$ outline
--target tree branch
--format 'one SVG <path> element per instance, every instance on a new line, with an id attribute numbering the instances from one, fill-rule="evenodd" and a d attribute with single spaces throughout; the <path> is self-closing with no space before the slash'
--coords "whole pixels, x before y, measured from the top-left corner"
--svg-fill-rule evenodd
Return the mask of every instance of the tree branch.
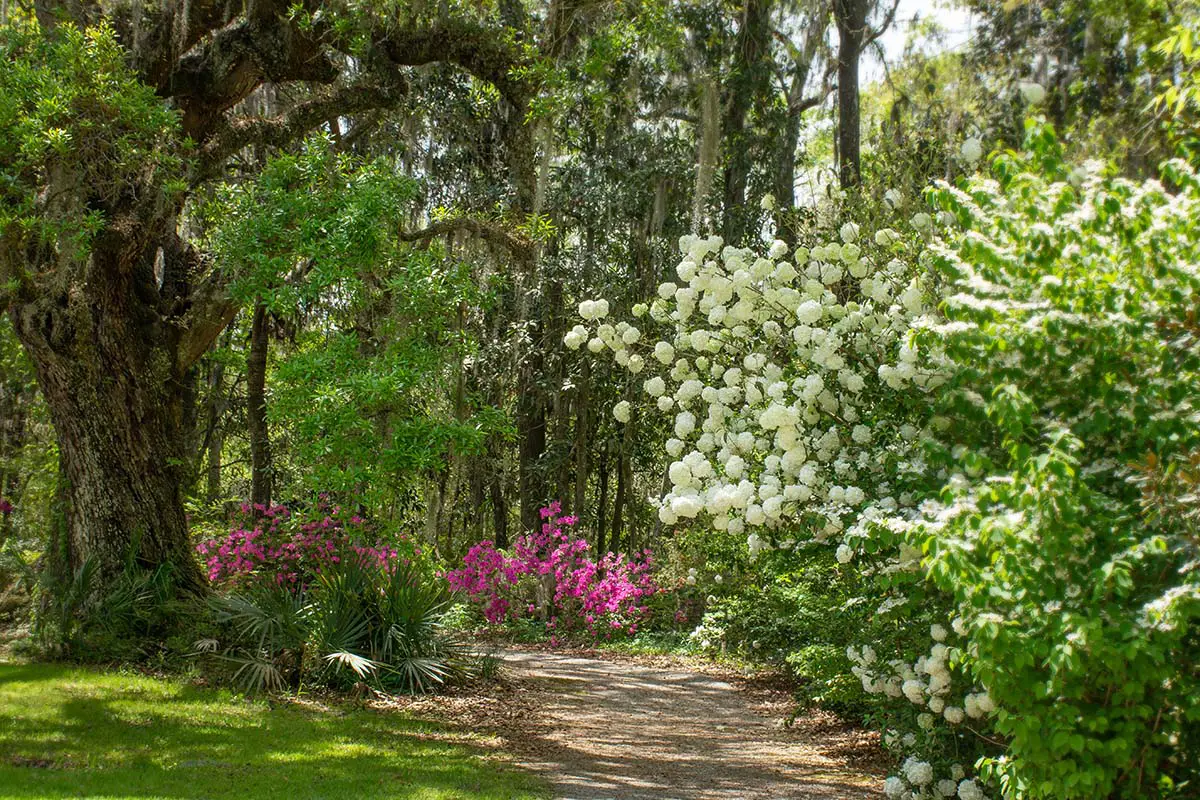
<path id="1" fill-rule="evenodd" d="M 183 132 L 197 142 L 205 142 L 226 111 L 245 98 L 263 82 L 302 81 L 329 84 L 337 79 L 339 70 L 329 57 L 317 31 L 304 31 L 284 18 L 287 0 L 260 0 L 252 5 L 254 12 L 214 32 L 203 45 L 197 45 L 182 56 L 166 78 L 160 92 L 175 99 L 183 111 Z"/>
<path id="2" fill-rule="evenodd" d="M 241 305 L 230 296 L 226 279 L 218 270 L 210 270 L 193 290 L 188 298 L 188 307 L 180 319 L 181 338 L 179 343 L 176 368 L 179 374 L 183 374 L 204 355 L 224 329 L 233 321 Z"/>
<path id="3" fill-rule="evenodd" d="M 378 46 L 394 64 L 402 66 L 416 66 L 438 62 L 455 64 L 474 76 L 491 84 L 518 107 L 524 108 L 533 93 L 533 88 L 517 69 L 529 60 L 519 44 L 502 35 L 502 31 L 467 20 L 445 18 L 425 26 L 382 31 Z"/>
<path id="4" fill-rule="evenodd" d="M 525 237 L 513 234 L 502 226 L 494 223 L 466 217 L 459 217 L 453 219 L 436 222 L 425 228 L 418 231 L 401 233 L 398 239 L 403 242 L 415 242 L 426 241 L 441 235 L 451 235 L 461 231 L 466 231 L 490 243 L 506 248 L 516 257 L 523 262 L 531 261 L 534 255 L 534 243 Z"/>
<path id="5" fill-rule="evenodd" d="M 888 29 L 892 25 L 901 0 L 895 0 L 887 13 L 884 19 L 878 28 L 867 27 L 867 36 L 863 44 L 864 47 L 873 43 L 881 37 Z"/>
<path id="6" fill-rule="evenodd" d="M 200 159 L 195 178 L 200 181 L 213 177 L 220 172 L 221 166 L 230 155 L 251 144 L 279 147 L 297 139 L 330 119 L 382 108 L 393 107 L 407 98 L 408 85 L 401 80 L 393 85 L 362 83 L 321 90 L 314 97 L 296 104 L 285 113 L 272 117 L 223 117 L 201 149 Z"/>

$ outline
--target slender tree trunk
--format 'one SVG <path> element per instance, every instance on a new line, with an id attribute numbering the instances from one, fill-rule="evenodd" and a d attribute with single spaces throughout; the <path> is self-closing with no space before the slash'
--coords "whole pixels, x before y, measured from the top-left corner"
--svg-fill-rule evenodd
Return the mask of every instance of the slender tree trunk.
<path id="1" fill-rule="evenodd" d="M 745 195 L 753 153 L 746 127 L 747 114 L 769 86 L 770 68 L 764 57 L 769 53 L 770 24 L 770 0 L 745 0 L 736 41 L 732 73 L 726 87 L 725 114 L 722 131 L 727 152 L 725 173 L 723 230 L 725 241 L 732 244 L 740 242 L 746 231 Z"/>
<path id="2" fill-rule="evenodd" d="M 627 488 L 626 479 L 626 472 L 623 467 L 624 455 L 619 451 L 617 465 L 617 479 L 614 503 L 611 534 L 609 546 L 612 551 L 619 552 L 621 548 L 621 537 L 624 520 L 624 508 Z"/>
<path id="3" fill-rule="evenodd" d="M 840 184 L 844 188 L 857 187 L 861 182 L 859 68 L 862 50 L 866 34 L 866 18 L 868 10 L 868 0 L 834 0 L 835 19 L 838 32 L 838 62 L 837 66 L 838 86 L 838 113 L 837 142 Z"/>
<path id="4" fill-rule="evenodd" d="M 225 439 L 225 417 L 229 404 L 229 397 L 226 392 L 224 380 L 225 365 L 221 360 L 215 360 L 211 366 L 208 378 L 207 408 L 206 421 L 207 429 L 204 444 L 206 462 L 205 469 L 205 498 L 208 504 L 214 503 L 220 498 L 223 450 Z M 225 347 L 229 345 L 233 330 L 231 326 L 223 336 Z"/>
<path id="5" fill-rule="evenodd" d="M 599 481 L 597 513 L 596 550 L 598 557 L 602 557 L 607 551 L 606 544 L 606 514 L 608 501 L 609 483 L 609 449 L 606 445 L 600 449 L 600 458 L 598 466 L 598 483 Z"/>
<path id="6" fill-rule="evenodd" d="M 489 460 L 492 470 L 489 482 L 489 491 L 492 508 L 495 545 L 499 548 L 506 548 L 509 542 L 508 527 L 508 519 L 509 513 L 503 490 L 504 462 L 500 445 L 493 438 Z"/>
<path id="7" fill-rule="evenodd" d="M 805 98 L 805 91 L 818 48 L 824 38 L 825 24 L 818 24 L 814 14 L 805 33 L 801 47 L 793 50 L 792 74 L 787 97 L 787 113 L 784 129 L 780 136 L 776 160 L 775 177 L 773 191 L 781 212 L 795 207 L 795 158 L 800 136 L 804 112 L 822 100 L 827 90 L 823 85 L 810 97 Z M 791 231 L 780 230 L 779 235 L 790 243 Z"/>
<path id="8" fill-rule="evenodd" d="M 709 196 L 712 190 L 717 161 L 719 157 L 720 135 L 720 93 L 716 78 L 710 74 L 705 74 L 701 82 L 700 113 L 700 140 L 698 150 L 696 176 L 693 192 L 693 202 L 691 228 L 693 233 L 700 233 L 707 227 Z"/>
<path id="9" fill-rule="evenodd" d="M 518 482 L 519 486 L 521 524 L 523 532 L 535 530 L 540 523 L 539 511 L 548 500 L 546 490 L 547 484 L 541 460 L 546 448 L 546 412 L 541 389 L 537 385 L 537 377 L 544 362 L 536 343 L 527 357 L 518 388 L 516 418 L 519 440 Z"/>
<path id="10" fill-rule="evenodd" d="M 485 489 L 482 459 L 473 456 L 470 461 L 469 492 L 469 520 L 464 531 L 472 537 L 471 541 L 478 541 L 483 538 L 483 531 L 485 508 Z"/>
<path id="11" fill-rule="evenodd" d="M 207 455 L 205 498 L 207 503 L 211 504 L 216 502 L 221 496 L 222 461 L 225 438 L 224 426 L 220 425 L 211 433 Z"/>
<path id="12" fill-rule="evenodd" d="M 267 361 L 269 345 L 266 308 L 260 301 L 255 307 L 253 314 L 247 363 L 247 428 L 249 436 L 251 456 L 251 504 L 255 507 L 269 507 L 272 499 L 273 475 L 265 390 Z"/>
<path id="13" fill-rule="evenodd" d="M 629 503 L 629 495 L 632 490 L 632 472 L 630 460 L 634 430 L 636 423 L 632 421 L 623 426 L 617 457 L 617 480 L 610 547 L 615 552 L 619 552 L 622 545 L 622 536 L 626 513 L 626 507 Z M 624 544 L 626 551 L 630 548 L 627 540 Z"/>
<path id="14" fill-rule="evenodd" d="M 224 392 L 224 363 L 214 363 L 209 378 L 208 419 L 206 482 L 206 502 L 212 503 L 219 499 L 221 488 L 222 457 L 225 437 L 224 422 L 224 414 L 227 405 Z"/>
<path id="15" fill-rule="evenodd" d="M 573 505 L 573 513 L 581 518 L 586 507 L 586 492 L 589 474 L 589 438 L 590 434 L 589 425 L 590 361 L 585 358 L 582 363 L 582 370 L 576 392 L 576 418 L 574 447 L 575 451 L 575 479 Z"/>

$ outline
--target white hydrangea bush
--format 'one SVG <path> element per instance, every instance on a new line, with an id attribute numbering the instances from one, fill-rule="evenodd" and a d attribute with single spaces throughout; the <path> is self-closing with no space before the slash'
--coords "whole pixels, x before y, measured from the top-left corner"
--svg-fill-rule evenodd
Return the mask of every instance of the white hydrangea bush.
<path id="1" fill-rule="evenodd" d="M 662 414 L 674 433 L 664 444 L 670 488 L 658 507 L 665 525 L 704 525 L 743 539 L 752 554 L 774 549 L 819 551 L 862 578 L 873 630 L 845 654 L 900 765 L 883 786 L 889 798 L 1177 798 L 1200 774 L 1200 524 L 1200 179 L 1181 161 L 1161 166 L 1173 186 L 1115 178 L 1101 164 L 1067 165 L 1051 129 L 1033 122 L 1027 130 L 1028 153 L 995 156 L 990 174 L 930 192 L 931 210 L 913 213 L 905 224 L 869 233 L 848 222 L 817 244 L 792 250 L 777 241 L 764 253 L 724 246 L 719 238 L 684 237 L 676 279 L 659 286 L 657 300 L 614 325 L 602 300 L 585 301 L 566 345 L 612 356 L 642 386 L 642 400 L 613 408 L 621 422 L 639 413 Z M 962 161 L 977 160 L 976 144 L 968 142 Z"/>
<path id="2" fill-rule="evenodd" d="M 659 518 L 666 525 L 701 524 L 745 540 L 752 556 L 766 549 L 829 547 L 839 563 L 868 575 L 888 576 L 895 587 L 876 614 L 903 617 L 909 610 L 905 586 L 922 582 L 920 553 L 900 539 L 873 535 L 873 524 L 914 506 L 916 496 L 907 487 L 948 477 L 926 465 L 923 454 L 944 433 L 948 421 L 931 414 L 927 393 L 936 393 L 946 380 L 949 368 L 937 347 L 919 353 L 910 334 L 943 324 L 933 308 L 927 273 L 910 254 L 934 228 L 934 219 L 919 211 L 906 233 L 883 227 L 867 236 L 856 223 L 843 223 L 826 242 L 792 249 L 777 240 L 763 252 L 724 245 L 719 237 L 682 237 L 676 279 L 659 285 L 654 302 L 633 307 L 633 321 L 610 322 L 605 300 L 584 300 L 578 308 L 583 321 L 565 335 L 566 347 L 608 354 L 640 383 L 645 412 L 664 415 L 673 434 L 664 444 L 670 490 L 657 500 Z M 943 728 L 991 712 L 991 704 L 977 687 L 953 685 L 944 625 L 934 626 L 927 654 L 911 664 L 895 659 L 875 664 L 870 646 L 847 654 L 865 691 L 890 698 L 907 697 L 931 710 L 902 715 L 917 734 L 888 734 L 887 743 L 900 751 L 931 750 L 933 713 Z M 935 780 L 931 763 L 917 759 L 888 786 L 935 792 L 953 779 L 965 796 L 983 796 L 958 764 Z M 611 410 L 620 423 L 631 420 L 634 406 L 623 400 Z"/>
<path id="3" fill-rule="evenodd" d="M 865 247 L 856 224 L 846 223 L 832 242 L 791 251 L 779 240 L 764 253 L 724 245 L 719 237 L 683 237 L 677 281 L 663 283 L 653 304 L 634 307 L 635 322 L 609 323 L 607 301 L 587 300 L 580 303 L 580 316 L 591 325 L 579 324 L 565 335 L 566 347 L 607 353 L 640 380 L 646 404 L 671 417 L 674 436 L 665 442 L 671 490 L 659 500 L 659 518 L 668 525 L 702 517 L 717 530 L 757 537 L 751 544 L 777 546 L 772 533 L 787 528 L 792 539 L 799 521 L 816 541 L 839 542 L 848 523 L 873 505 L 886 512 L 898 503 L 889 494 L 888 458 L 881 458 L 881 441 L 909 442 L 922 434 L 911 426 L 896 426 L 892 417 L 877 418 L 878 383 L 897 387 L 907 380 L 932 390 L 943 378 L 935 372 L 917 370 L 917 354 L 902 341 L 914 322 L 931 312 L 922 276 L 907 261 L 892 257 L 903 247 L 897 232 L 881 229 Z M 623 401 L 612 412 L 622 422 L 629 420 L 633 406 Z"/>

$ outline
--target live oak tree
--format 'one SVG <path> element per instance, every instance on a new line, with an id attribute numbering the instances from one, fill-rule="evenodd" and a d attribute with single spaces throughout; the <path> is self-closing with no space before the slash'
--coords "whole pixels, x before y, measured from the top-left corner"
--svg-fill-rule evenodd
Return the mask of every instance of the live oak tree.
<path id="1" fill-rule="evenodd" d="M 501 126 L 511 163 L 514 209 L 532 203 L 528 131 L 523 122 L 535 88 L 528 69 L 533 55 L 497 17 L 406 7 L 375 15 L 336 4 L 271 2 L 64 2 L 37 3 L 35 19 L 11 21 L 1 34 L 0 55 L 8 66 L 0 77 L 0 299 L 37 375 L 59 442 L 64 480 L 66 536 L 59 545 L 69 565 L 95 560 L 101 589 L 132 559 L 145 567 L 170 566 L 180 591 L 200 592 L 205 583 L 189 552 L 181 486 L 191 371 L 239 307 L 228 291 L 231 275 L 190 241 L 186 228 L 188 200 L 207 183 L 223 178 L 244 148 L 284 145 L 337 118 L 353 123 L 368 111 L 396 106 L 410 95 L 402 67 L 444 62 L 495 88 L 509 109 Z M 243 102 L 267 84 L 290 88 L 294 101 L 271 116 L 244 112 Z"/>

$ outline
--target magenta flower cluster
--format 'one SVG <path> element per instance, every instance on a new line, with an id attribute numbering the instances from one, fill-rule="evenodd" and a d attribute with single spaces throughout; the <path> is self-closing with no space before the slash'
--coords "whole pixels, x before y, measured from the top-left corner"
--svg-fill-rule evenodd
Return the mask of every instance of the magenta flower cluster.
<path id="1" fill-rule="evenodd" d="M 406 563 L 421 552 L 401 534 L 401 545 L 407 547 L 404 555 L 394 546 L 381 543 L 368 544 L 370 532 L 365 520 L 355 514 L 346 519 L 340 506 L 332 504 L 323 498 L 309 518 L 300 519 L 286 506 L 252 506 L 244 502 L 227 535 L 200 542 L 196 547 L 212 583 L 235 583 L 262 579 L 295 586 L 304 586 L 330 566 L 349 558 L 359 559 L 359 563 L 388 567 L 400 560 Z"/>
<path id="2" fill-rule="evenodd" d="M 615 631 L 635 632 L 640 622 L 648 615 L 647 599 L 660 590 L 653 580 L 653 557 L 649 549 L 634 557 L 609 552 L 597 562 L 588 556 L 589 544 L 571 530 L 578 518 L 561 515 L 561 505 L 556 501 L 541 511 L 543 522 L 541 529 L 518 538 L 507 553 L 497 549 L 492 541 L 482 541 L 471 548 L 463 559 L 463 566 L 445 574 L 452 590 L 462 593 L 481 606 L 485 618 L 492 624 L 540 613 L 554 631 L 585 629 L 594 636 Z"/>

